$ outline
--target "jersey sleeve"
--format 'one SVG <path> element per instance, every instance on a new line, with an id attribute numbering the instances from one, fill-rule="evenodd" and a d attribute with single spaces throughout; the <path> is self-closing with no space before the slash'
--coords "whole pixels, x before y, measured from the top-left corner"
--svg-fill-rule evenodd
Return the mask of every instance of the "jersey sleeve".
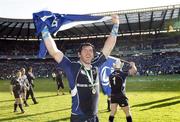
<path id="1" fill-rule="evenodd" d="M 99 67 L 107 60 L 104 54 L 102 52 L 97 56 L 96 56 L 92 62 L 92 65 L 95 66 Z"/>
<path id="2" fill-rule="evenodd" d="M 128 75 L 128 72 L 121 72 L 121 75 L 124 80 L 125 80 Z"/>
<path id="3" fill-rule="evenodd" d="M 72 62 L 65 56 L 63 56 L 63 58 L 61 62 L 57 65 L 58 68 L 63 69 L 63 71 L 67 74 L 69 70 L 70 67 L 71 69 Z"/>
<path id="4" fill-rule="evenodd" d="M 69 84 L 70 88 L 72 89 L 74 86 L 74 78 L 72 66 L 73 65 L 71 61 L 65 56 L 64 56 L 62 60 L 57 66 L 57 68 L 58 68 L 62 69 L 65 73 L 67 77 Z"/>

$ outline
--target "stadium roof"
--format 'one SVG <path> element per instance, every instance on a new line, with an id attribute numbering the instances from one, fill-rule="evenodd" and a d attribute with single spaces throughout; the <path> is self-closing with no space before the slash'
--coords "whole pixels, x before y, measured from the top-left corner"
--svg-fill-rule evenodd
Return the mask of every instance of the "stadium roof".
<path id="1" fill-rule="evenodd" d="M 164 33 L 169 32 L 169 27 L 173 27 L 173 31 L 180 31 L 180 4 L 176 5 L 158 7 L 139 9 L 128 10 L 120 11 L 116 11 L 100 13 L 92 13 L 92 15 L 103 15 L 108 16 L 112 14 L 118 14 L 120 17 L 120 21 L 119 36 L 132 35 L 151 34 L 160 33 Z M 0 18 L 0 39 L 3 40 L 35 40 L 39 39 L 35 36 L 35 27 L 33 21 L 30 19 L 14 19 Z M 58 32 L 56 36 L 57 39 L 76 39 L 89 38 L 104 37 L 108 35 L 111 30 L 112 24 L 110 21 L 106 21 L 108 22 L 94 23 L 96 24 L 80 25 L 75 27 L 61 32 Z"/>

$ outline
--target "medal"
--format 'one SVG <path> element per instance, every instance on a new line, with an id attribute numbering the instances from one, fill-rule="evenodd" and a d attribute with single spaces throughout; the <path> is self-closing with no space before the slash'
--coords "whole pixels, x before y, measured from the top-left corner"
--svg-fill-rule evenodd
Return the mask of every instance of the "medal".
<path id="1" fill-rule="evenodd" d="M 85 73 L 88 78 L 88 81 L 91 85 L 92 89 L 91 90 L 92 94 L 96 94 L 95 83 L 94 84 L 93 73 L 92 68 L 88 69 L 87 70 L 84 66 L 84 69 Z M 89 73 L 88 71 L 89 69 Z"/>
<path id="2" fill-rule="evenodd" d="M 95 94 L 96 93 L 96 89 L 94 88 L 92 88 L 92 93 Z"/>

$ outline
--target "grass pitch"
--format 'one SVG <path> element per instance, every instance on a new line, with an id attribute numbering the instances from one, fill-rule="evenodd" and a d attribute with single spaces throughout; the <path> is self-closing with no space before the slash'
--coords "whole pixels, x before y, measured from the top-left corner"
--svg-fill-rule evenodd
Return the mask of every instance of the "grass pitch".
<path id="1" fill-rule="evenodd" d="M 131 108 L 132 116 L 134 122 L 179 122 L 180 120 L 180 75 L 168 75 L 166 76 L 149 76 L 129 77 L 127 80 L 127 94 Z M 35 95 L 39 103 L 39 104 L 34 105 L 30 98 L 28 101 L 30 107 L 24 107 L 26 113 L 22 114 L 18 113 L 13 113 L 13 109 L 14 99 L 9 90 L 9 85 L 10 81 L 5 81 L 7 80 L 0 81 L 0 121 L 5 122 L 69 122 L 71 110 L 71 98 L 66 80 L 65 79 L 66 95 L 62 95 L 58 96 L 56 94 L 56 87 L 55 82 L 50 79 L 36 79 L 35 84 Z M 99 112 L 98 114 L 100 122 L 107 122 L 109 114 L 106 110 L 107 106 L 106 99 L 108 98 L 101 93 L 99 103 Z M 120 108 L 119 108 L 115 117 L 115 122 L 126 122 L 125 115 Z"/>

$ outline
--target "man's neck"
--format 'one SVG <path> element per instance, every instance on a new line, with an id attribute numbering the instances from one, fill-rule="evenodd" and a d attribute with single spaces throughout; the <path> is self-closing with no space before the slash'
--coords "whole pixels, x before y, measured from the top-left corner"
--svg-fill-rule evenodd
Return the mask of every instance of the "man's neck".
<path id="1" fill-rule="evenodd" d="M 85 62 L 80 61 L 80 62 L 87 70 L 91 69 L 92 65 L 91 67 L 91 64 L 83 63 Z"/>

